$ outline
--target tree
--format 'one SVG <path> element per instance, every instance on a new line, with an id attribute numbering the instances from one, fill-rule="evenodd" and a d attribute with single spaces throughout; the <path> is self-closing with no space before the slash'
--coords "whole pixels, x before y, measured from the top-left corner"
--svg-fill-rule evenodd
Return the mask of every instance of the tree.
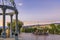
<path id="1" fill-rule="evenodd" d="M 56 31 L 59 35 L 60 33 L 60 24 L 58 24 L 57 27 L 57 31 Z"/>
<path id="2" fill-rule="evenodd" d="M 20 34 L 20 30 L 23 24 L 23 22 L 18 20 L 18 30 Z M 15 32 L 16 20 L 13 20 L 12 23 L 12 31 L 14 31 Z M 8 22 L 7 25 L 9 28 L 10 30 L 10 22 Z"/>
<path id="3" fill-rule="evenodd" d="M 50 25 L 52 29 L 51 30 L 53 34 L 55 34 L 57 29 L 55 24 L 50 24 Z"/>
<path id="4" fill-rule="evenodd" d="M 56 28 L 60 29 L 60 24 L 56 26 L 58 27 Z"/>

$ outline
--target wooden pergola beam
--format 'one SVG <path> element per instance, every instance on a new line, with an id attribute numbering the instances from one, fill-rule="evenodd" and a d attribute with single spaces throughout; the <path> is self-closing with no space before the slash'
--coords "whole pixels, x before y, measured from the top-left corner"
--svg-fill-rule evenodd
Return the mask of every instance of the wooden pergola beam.
<path id="1" fill-rule="evenodd" d="M 16 13 L 5 13 L 5 15 L 14 15 Z M 3 15 L 3 13 L 0 13 L 0 15 Z"/>

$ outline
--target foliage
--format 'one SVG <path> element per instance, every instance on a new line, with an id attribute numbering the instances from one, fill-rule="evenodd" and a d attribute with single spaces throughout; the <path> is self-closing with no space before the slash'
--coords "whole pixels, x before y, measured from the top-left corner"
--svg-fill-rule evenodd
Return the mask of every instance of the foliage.
<path id="1" fill-rule="evenodd" d="M 25 32 L 29 33 L 34 31 L 34 28 L 27 28 L 26 27 Z"/>
<path id="2" fill-rule="evenodd" d="M 50 24 L 50 25 L 52 29 L 49 30 L 54 34 L 56 33 L 56 28 L 55 24 Z"/>
<path id="3" fill-rule="evenodd" d="M 25 32 L 25 28 L 21 28 L 20 32 Z"/>
<path id="4" fill-rule="evenodd" d="M 20 28 L 22 27 L 23 23 L 23 22 L 18 20 L 18 29 L 20 34 Z M 17 20 L 13 20 L 12 25 L 12 30 L 15 31 L 16 21 Z M 8 22 L 7 25 L 10 29 L 10 22 Z"/>
<path id="5" fill-rule="evenodd" d="M 0 30 L 0 36 L 2 32 L 2 31 L 1 27 Z"/>
<path id="6" fill-rule="evenodd" d="M 60 29 L 60 24 L 56 26 L 58 27 L 56 28 Z"/>
<path id="7" fill-rule="evenodd" d="M 9 37 L 10 35 L 10 30 L 8 29 L 6 29 L 6 36 Z"/>
<path id="8" fill-rule="evenodd" d="M 50 23 L 50 28 L 46 26 L 47 27 L 40 27 L 36 26 L 34 29 L 34 27 L 26 28 L 21 28 L 21 32 L 31 33 L 36 31 L 37 30 L 41 33 L 48 32 L 50 34 L 60 34 L 60 23 L 59 25 L 51 24 Z M 37 27 L 38 27 L 38 28 L 37 29 Z"/>
<path id="9" fill-rule="evenodd" d="M 57 24 L 57 29 L 56 31 L 59 35 L 60 33 L 60 23 L 58 26 Z"/>
<path id="10" fill-rule="evenodd" d="M 31 33 L 35 31 L 35 28 L 21 28 L 21 32 L 30 33 Z"/>
<path id="11" fill-rule="evenodd" d="M 53 28 L 49 29 L 49 33 L 54 34 L 60 34 L 60 24 L 56 26 L 55 24 L 51 24 L 49 25 Z"/>

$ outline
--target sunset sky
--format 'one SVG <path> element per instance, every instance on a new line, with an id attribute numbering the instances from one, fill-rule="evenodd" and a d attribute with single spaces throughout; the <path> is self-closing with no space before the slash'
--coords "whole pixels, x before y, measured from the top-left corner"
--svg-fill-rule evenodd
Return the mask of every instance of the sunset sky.
<path id="1" fill-rule="evenodd" d="M 58 0 L 16 0 L 17 6 L 17 8 L 19 12 L 19 19 L 23 21 L 33 21 L 31 20 L 36 21 L 34 20 L 38 21 L 42 21 L 51 20 L 55 20 L 53 21 L 58 20 L 56 21 L 60 20 L 60 1 Z"/>
<path id="2" fill-rule="evenodd" d="M 60 22 L 60 0 L 15 0 L 16 6 L 18 10 L 19 14 L 18 16 L 19 20 L 23 21 L 23 22 L 27 21 L 31 21 L 29 22 L 33 21 L 36 22 L 34 21 L 38 21 L 42 23 L 46 22 L 44 23 L 48 22 L 46 23 L 51 22 Z M 8 20 L 9 20 L 9 17 L 5 18 Z M 15 19 L 15 16 L 14 17 Z M 2 20 L 2 17 L 1 18 Z"/>
<path id="3" fill-rule="evenodd" d="M 30 21 L 29 23 L 32 23 L 31 21 L 35 21 L 33 22 L 37 21 L 38 24 L 38 22 L 43 23 L 56 22 L 60 22 L 60 0 L 19 0 L 21 1 L 17 0 L 16 3 L 21 4 L 17 6 L 17 7 L 19 11 L 19 19 L 23 21 Z M 27 24 L 28 24 L 28 23 L 27 23 Z"/>

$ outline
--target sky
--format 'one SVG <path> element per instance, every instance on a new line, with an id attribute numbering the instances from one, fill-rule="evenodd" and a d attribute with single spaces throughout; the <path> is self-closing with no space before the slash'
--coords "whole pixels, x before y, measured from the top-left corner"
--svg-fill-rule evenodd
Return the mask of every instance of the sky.
<path id="1" fill-rule="evenodd" d="M 56 21 L 60 20 L 60 0 L 16 0 L 17 6 L 18 4 L 17 8 L 19 12 L 19 19 L 23 21 L 41 21 L 54 20 L 58 20 Z"/>
<path id="2" fill-rule="evenodd" d="M 34 21 L 47 22 L 49 21 L 54 22 L 52 21 L 56 22 L 60 22 L 60 0 L 15 0 L 16 6 L 18 10 L 19 13 L 18 18 L 19 20 L 24 21 L 31 21 L 29 22 Z M 11 19 L 10 18 L 8 15 L 6 19 L 7 21 Z M 15 17 L 16 16 L 12 17 L 15 18 Z M 2 17 L 1 18 L 2 20 Z"/>

